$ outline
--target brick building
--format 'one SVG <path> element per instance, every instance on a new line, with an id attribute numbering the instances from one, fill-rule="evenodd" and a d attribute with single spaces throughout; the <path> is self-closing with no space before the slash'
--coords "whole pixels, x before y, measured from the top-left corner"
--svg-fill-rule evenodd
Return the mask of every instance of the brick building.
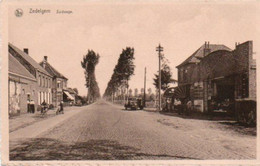
<path id="1" fill-rule="evenodd" d="M 223 45 L 211 45 L 207 42 L 198 50 L 181 64 L 177 66 L 178 72 L 178 87 L 184 87 L 186 91 L 185 97 L 193 102 L 194 110 L 204 112 L 208 112 L 212 102 L 222 105 L 226 102 L 233 103 L 233 110 L 236 104 L 241 100 L 251 100 L 256 101 L 256 68 L 255 61 L 252 56 L 253 52 L 253 41 L 248 41 L 241 44 L 237 44 L 235 49 L 233 51 Z"/>
<path id="2" fill-rule="evenodd" d="M 15 46 L 10 43 L 9 44 L 9 49 L 8 49 L 11 56 L 12 56 L 30 73 L 37 81 L 37 85 L 33 86 L 33 87 L 32 91 L 35 93 L 31 94 L 30 95 L 30 96 L 34 95 L 38 97 L 34 97 L 35 104 L 36 106 L 39 105 L 45 100 L 46 103 L 51 104 L 52 104 L 51 88 L 52 86 L 52 76 L 43 68 L 31 57 L 30 58 L 28 49 L 24 49 L 24 51 L 21 50 Z"/>
<path id="3" fill-rule="evenodd" d="M 64 100 L 63 96 L 64 90 L 68 89 L 67 88 L 67 83 L 68 79 L 63 75 L 59 72 L 52 66 L 48 63 L 48 57 L 46 56 L 45 55 L 43 61 L 39 63 L 52 77 L 52 97 L 53 103 L 55 107 L 58 106 L 59 103 Z"/>

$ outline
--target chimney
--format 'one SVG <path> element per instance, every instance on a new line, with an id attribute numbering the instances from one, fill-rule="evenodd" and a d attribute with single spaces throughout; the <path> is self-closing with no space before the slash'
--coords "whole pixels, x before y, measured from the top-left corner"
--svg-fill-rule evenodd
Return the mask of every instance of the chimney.
<path id="1" fill-rule="evenodd" d="M 28 48 L 24 48 L 24 52 L 29 55 L 29 49 Z"/>
<path id="2" fill-rule="evenodd" d="M 43 68 L 47 67 L 46 66 L 47 58 L 49 57 L 45 56 L 44 57 L 43 64 Z"/>
<path id="3" fill-rule="evenodd" d="M 211 51 L 209 45 L 209 40 L 208 42 L 206 41 L 205 40 L 204 52 L 203 56 L 204 56 L 208 55 Z"/>

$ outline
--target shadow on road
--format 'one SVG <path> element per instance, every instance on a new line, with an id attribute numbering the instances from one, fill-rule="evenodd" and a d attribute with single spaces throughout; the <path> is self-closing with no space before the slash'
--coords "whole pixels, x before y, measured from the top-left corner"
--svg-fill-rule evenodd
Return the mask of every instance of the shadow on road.
<path id="1" fill-rule="evenodd" d="M 223 126 L 223 130 L 227 129 L 231 130 L 235 130 L 233 131 L 240 133 L 244 135 L 249 135 L 256 136 L 256 127 L 247 127 L 243 125 L 240 124 L 240 123 L 232 121 L 225 121 L 221 122 L 217 122 Z"/>
<path id="2" fill-rule="evenodd" d="M 196 158 L 191 158 L 180 156 L 174 156 L 163 154 L 151 154 L 141 153 L 139 149 L 133 147 L 120 145 L 117 141 L 105 140 L 90 140 L 86 142 L 79 142 L 72 144 L 68 144 L 54 139 L 42 138 L 38 138 L 34 139 L 31 139 L 23 142 L 14 148 L 10 150 L 10 160 L 129 160 L 134 159 L 136 160 L 145 159 L 194 159 Z"/>
<path id="3" fill-rule="evenodd" d="M 235 121 L 234 118 L 226 116 L 224 115 L 226 114 L 215 114 L 214 116 L 210 116 L 206 114 L 197 113 L 193 113 L 189 115 L 185 115 L 183 114 L 179 115 L 178 113 L 166 112 L 161 112 L 163 111 L 159 112 L 159 113 L 164 115 L 178 117 L 183 119 L 202 120 L 215 122 L 220 125 L 217 127 L 222 130 L 231 130 L 243 135 L 249 135 L 256 136 L 256 127 L 254 126 L 246 126 Z M 168 126 L 173 125 L 171 124 L 166 124 L 162 122 L 158 121 L 159 122 Z M 175 127 L 178 128 L 178 127 L 179 126 Z"/>
<path id="4" fill-rule="evenodd" d="M 167 112 L 161 111 L 158 113 L 165 115 L 179 117 L 185 119 L 203 120 L 212 121 L 219 121 L 228 120 L 233 121 L 234 119 L 234 117 L 231 117 L 224 114 L 219 113 L 215 113 L 211 116 L 207 114 L 205 114 L 198 112 L 189 113 L 189 115 L 183 114 L 185 113 L 179 114 L 175 112 Z"/>

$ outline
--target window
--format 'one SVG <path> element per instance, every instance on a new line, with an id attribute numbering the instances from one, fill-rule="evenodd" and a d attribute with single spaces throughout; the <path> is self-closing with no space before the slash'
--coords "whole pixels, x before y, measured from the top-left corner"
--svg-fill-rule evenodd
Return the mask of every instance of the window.
<path id="1" fill-rule="evenodd" d="M 45 87 L 45 77 L 42 77 L 42 81 L 43 81 L 42 87 Z"/>
<path id="2" fill-rule="evenodd" d="M 61 84 L 59 80 L 57 83 L 57 88 L 61 88 Z"/>
<path id="3" fill-rule="evenodd" d="M 39 74 L 38 79 L 38 85 L 41 86 L 41 76 Z"/>

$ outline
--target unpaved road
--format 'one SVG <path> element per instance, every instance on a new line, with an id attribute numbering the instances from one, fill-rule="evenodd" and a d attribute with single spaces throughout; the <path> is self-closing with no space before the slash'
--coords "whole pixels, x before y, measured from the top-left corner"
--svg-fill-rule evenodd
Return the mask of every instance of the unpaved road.
<path id="1" fill-rule="evenodd" d="M 256 136 L 240 133 L 225 126 L 224 124 L 214 121 L 186 119 L 149 112 L 141 111 L 126 111 L 122 108 L 105 102 L 101 99 L 100 101 L 83 109 L 71 117 L 62 121 L 54 126 L 50 126 L 50 129 L 36 136 L 29 138 L 10 141 L 10 159 L 13 160 L 105 160 L 153 159 L 256 159 Z"/>

